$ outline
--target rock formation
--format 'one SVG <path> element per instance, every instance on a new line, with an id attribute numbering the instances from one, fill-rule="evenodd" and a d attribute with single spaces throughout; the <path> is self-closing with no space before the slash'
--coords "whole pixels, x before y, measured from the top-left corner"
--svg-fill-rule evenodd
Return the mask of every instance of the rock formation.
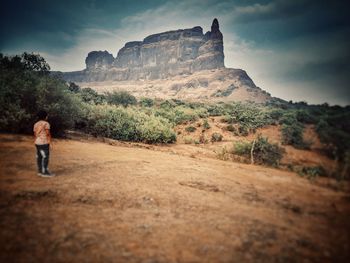
<path id="1" fill-rule="evenodd" d="M 191 74 L 197 71 L 211 69 L 224 68 L 223 37 L 220 31 L 218 20 L 214 19 L 211 30 L 204 34 L 202 28 L 198 26 L 194 28 L 165 32 L 148 36 L 142 41 L 135 41 L 126 43 L 124 47 L 120 49 L 115 60 L 112 55 L 106 51 L 93 51 L 89 53 L 86 59 L 86 69 L 82 71 L 70 72 L 64 73 L 64 78 L 70 81 L 102 81 L 111 80 L 120 81 L 124 80 L 155 79 L 161 79 L 182 74 Z"/>
<path id="2" fill-rule="evenodd" d="M 110 68 L 114 61 L 114 56 L 106 51 L 93 51 L 89 53 L 85 61 L 87 70 L 104 70 Z"/>
<path id="3" fill-rule="evenodd" d="M 124 47 L 120 49 L 116 57 L 106 51 L 91 51 L 86 58 L 86 69 L 79 71 L 61 73 L 64 79 L 68 81 L 78 82 L 80 86 L 94 88 L 101 92 L 118 89 L 127 90 L 137 96 L 142 97 L 192 99 L 199 100 L 222 101 L 245 100 L 259 102 L 264 102 L 272 98 L 269 94 L 257 87 L 244 70 L 224 68 L 224 57 L 223 36 L 220 30 L 218 19 L 212 21 L 211 30 L 203 34 L 203 29 L 199 26 L 191 28 L 160 33 L 148 36 L 142 41 L 127 42 Z"/>

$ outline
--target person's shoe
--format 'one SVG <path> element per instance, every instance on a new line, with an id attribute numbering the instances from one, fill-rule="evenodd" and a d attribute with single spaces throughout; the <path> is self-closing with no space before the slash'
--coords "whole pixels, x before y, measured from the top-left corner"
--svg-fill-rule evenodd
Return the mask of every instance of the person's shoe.
<path id="1" fill-rule="evenodd" d="M 37 174 L 38 176 L 42 176 L 42 173 L 38 172 Z"/>
<path id="2" fill-rule="evenodd" d="M 41 173 L 41 177 L 53 177 L 56 175 L 52 173 L 51 173 L 47 171 L 48 172 L 46 172 L 42 174 Z"/>

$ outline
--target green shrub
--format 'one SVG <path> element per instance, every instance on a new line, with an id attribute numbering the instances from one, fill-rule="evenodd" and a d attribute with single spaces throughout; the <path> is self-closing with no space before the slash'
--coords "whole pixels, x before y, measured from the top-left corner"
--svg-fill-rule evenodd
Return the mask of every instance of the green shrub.
<path id="1" fill-rule="evenodd" d="M 248 136 L 249 134 L 249 128 L 245 125 L 240 125 L 238 128 L 238 132 L 240 136 Z"/>
<path id="2" fill-rule="evenodd" d="M 242 156 L 250 157 L 250 155 L 252 144 L 251 142 L 240 141 L 236 141 L 233 146 L 232 153 L 235 154 Z"/>
<path id="3" fill-rule="evenodd" d="M 207 119 L 206 118 L 203 122 L 203 129 L 206 130 L 210 129 L 211 128 L 210 124 L 209 124 Z"/>
<path id="4" fill-rule="evenodd" d="M 326 144 L 328 151 L 328 153 L 332 158 L 337 159 L 342 162 L 345 160 L 346 152 L 350 151 L 350 113 L 342 113 L 331 116 L 326 116 L 319 121 L 316 126 L 316 130 L 322 143 Z"/>
<path id="5" fill-rule="evenodd" d="M 164 100 L 166 101 L 161 102 L 159 106 L 161 107 L 159 108 L 166 109 L 173 108 L 177 106 L 176 102 L 175 102 L 172 100 Z"/>
<path id="6" fill-rule="evenodd" d="M 164 119 L 158 117 L 152 116 L 146 117 L 145 120 L 138 124 L 141 126 L 139 128 L 141 132 L 141 138 L 140 138 L 143 142 L 150 143 L 171 143 L 175 141 L 176 141 L 176 137 L 175 133 L 171 127 L 171 125 Z"/>
<path id="7" fill-rule="evenodd" d="M 271 166 L 278 166 L 280 161 L 282 158 L 284 153 L 284 149 L 274 143 L 270 143 L 267 138 L 263 137 L 259 135 L 257 139 L 256 140 L 253 152 L 253 155 L 255 163 L 261 164 L 265 164 Z"/>
<path id="8" fill-rule="evenodd" d="M 102 136 L 115 139 L 127 141 L 140 141 L 148 143 L 170 143 L 176 141 L 176 136 L 170 123 L 166 119 L 152 115 L 148 115 L 135 109 L 129 108 L 118 107 L 111 105 L 91 105 L 88 110 L 87 122 L 85 130 L 89 133 L 98 136 Z"/>
<path id="9" fill-rule="evenodd" d="M 287 125 L 292 125 L 298 123 L 298 121 L 296 117 L 296 113 L 293 111 L 285 111 L 285 112 L 281 117 L 279 122 L 282 126 L 283 124 Z"/>
<path id="10" fill-rule="evenodd" d="M 141 98 L 139 102 L 139 105 L 142 107 L 153 107 L 154 105 L 154 100 L 150 98 Z"/>
<path id="11" fill-rule="evenodd" d="M 284 149 L 275 144 L 270 143 L 267 138 L 265 138 L 259 135 L 255 141 L 253 150 L 253 154 L 254 162 L 258 164 L 263 164 L 271 166 L 278 166 L 280 161 L 283 157 Z M 251 157 L 251 153 L 253 142 L 236 142 L 233 147 L 232 152 L 234 154 L 240 155 L 250 159 Z"/>
<path id="12" fill-rule="evenodd" d="M 223 120 L 230 124 L 235 124 L 235 123 L 239 124 L 241 129 L 240 134 L 242 135 L 246 135 L 250 132 L 255 132 L 257 128 L 258 128 L 275 123 L 271 118 L 267 110 L 255 104 L 247 103 L 234 103 L 228 104 L 226 110 L 227 114 Z"/>
<path id="13" fill-rule="evenodd" d="M 207 111 L 209 116 L 220 116 L 225 114 L 226 112 L 226 111 L 223 105 L 217 104 L 211 104 L 210 106 L 209 104 Z"/>
<path id="14" fill-rule="evenodd" d="M 193 126 L 189 126 L 184 129 L 188 132 L 192 132 L 196 131 L 196 128 Z"/>
<path id="15" fill-rule="evenodd" d="M 111 93 L 109 92 L 106 93 L 106 99 L 109 104 L 117 105 L 121 105 L 125 107 L 129 106 L 130 105 L 136 105 L 137 103 L 137 101 L 135 97 L 128 92 L 126 91 L 115 91 Z"/>
<path id="16" fill-rule="evenodd" d="M 282 144 L 295 146 L 295 148 L 302 149 L 309 149 L 311 143 L 307 142 L 303 140 L 303 132 L 304 128 L 303 127 L 300 123 L 297 122 L 290 125 L 284 124 L 283 124 L 281 128 L 282 136 Z"/>
<path id="17" fill-rule="evenodd" d="M 236 132 L 236 128 L 231 124 L 230 124 L 226 126 L 226 130 L 232 132 Z"/>
<path id="18" fill-rule="evenodd" d="M 181 106 L 167 107 L 163 106 L 158 109 L 155 110 L 155 115 L 160 116 L 167 119 L 172 123 L 175 125 L 181 124 L 189 122 L 193 122 L 199 119 L 198 111 L 197 113 L 196 110 L 189 108 L 185 106 Z M 169 101 L 167 104 L 170 103 Z"/>
<path id="19" fill-rule="evenodd" d="M 212 142 L 217 142 L 222 141 L 223 137 L 220 133 L 216 133 L 216 132 L 212 134 L 211 139 Z"/>
<path id="20" fill-rule="evenodd" d="M 296 113 L 296 118 L 299 122 L 307 124 L 311 124 L 316 123 L 316 118 L 314 116 L 309 113 L 309 111 L 305 110 L 298 110 Z"/>
<path id="21" fill-rule="evenodd" d="M 327 176 L 327 172 L 325 170 L 322 166 L 316 166 L 314 167 L 302 167 L 298 172 L 298 174 L 302 176 L 306 176 L 307 178 L 312 179 L 319 176 Z"/>
<path id="22" fill-rule="evenodd" d="M 81 89 L 78 85 L 73 82 L 70 82 L 69 85 L 68 89 L 70 89 L 68 90 L 74 93 L 78 93 L 82 90 Z"/>
<path id="23" fill-rule="evenodd" d="M 273 124 L 275 124 L 279 122 L 284 113 L 284 110 L 278 108 L 274 108 L 268 112 L 269 116 L 273 121 Z"/>
<path id="24" fill-rule="evenodd" d="M 81 98 L 83 102 L 95 104 L 101 104 L 107 101 L 104 95 L 100 94 L 99 94 L 94 90 L 88 87 L 88 88 L 82 88 L 78 94 Z"/>

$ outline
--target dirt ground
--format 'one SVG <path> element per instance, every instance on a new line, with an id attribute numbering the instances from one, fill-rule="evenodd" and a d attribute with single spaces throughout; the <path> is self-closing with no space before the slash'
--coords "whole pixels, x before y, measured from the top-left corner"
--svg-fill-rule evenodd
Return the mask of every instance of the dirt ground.
<path id="1" fill-rule="evenodd" d="M 168 152 L 132 147 L 115 146 L 95 141 L 55 140 L 49 167 L 58 175 L 53 178 L 38 177 L 36 173 L 33 139 L 27 136 L 0 134 L 0 262 L 204 262 L 350 262 L 350 193 L 324 187 L 290 172 L 258 166 L 248 165 L 202 157 L 180 155 L 175 152 Z"/>

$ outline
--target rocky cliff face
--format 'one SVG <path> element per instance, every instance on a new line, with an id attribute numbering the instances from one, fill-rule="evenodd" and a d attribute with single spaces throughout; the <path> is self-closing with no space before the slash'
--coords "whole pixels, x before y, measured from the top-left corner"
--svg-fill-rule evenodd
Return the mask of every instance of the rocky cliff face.
<path id="1" fill-rule="evenodd" d="M 64 79 L 68 81 L 78 82 L 80 86 L 93 88 L 100 92 L 115 90 L 126 90 L 138 97 L 148 97 L 168 99 L 173 98 L 188 100 L 215 101 L 244 101 L 265 102 L 271 99 L 270 94 L 258 88 L 244 70 L 225 68 L 224 63 L 223 35 L 220 31 L 218 19 L 213 19 L 211 30 L 203 34 L 203 29 L 199 26 L 187 29 L 165 32 L 148 36 L 142 41 L 127 42 L 124 47 L 120 49 L 116 57 L 106 51 L 91 51 L 86 58 L 86 68 L 81 71 L 61 73 Z"/>
<path id="2" fill-rule="evenodd" d="M 135 41 L 126 43 L 124 47 L 119 50 L 116 58 L 111 54 L 106 51 L 93 51 L 89 53 L 86 59 L 86 69 L 82 71 L 70 72 L 64 73 L 64 79 L 71 81 L 115 81 L 148 79 L 162 79 L 173 76 L 184 74 L 191 74 L 197 71 L 203 70 L 224 68 L 223 37 L 220 31 L 218 20 L 214 19 L 211 30 L 204 34 L 202 28 L 198 26 L 194 28 L 165 32 L 148 36 L 142 41 Z"/>
<path id="3" fill-rule="evenodd" d="M 93 51 L 89 53 L 85 61 L 87 70 L 103 70 L 107 69 L 111 67 L 114 61 L 114 56 L 106 51 Z"/>

